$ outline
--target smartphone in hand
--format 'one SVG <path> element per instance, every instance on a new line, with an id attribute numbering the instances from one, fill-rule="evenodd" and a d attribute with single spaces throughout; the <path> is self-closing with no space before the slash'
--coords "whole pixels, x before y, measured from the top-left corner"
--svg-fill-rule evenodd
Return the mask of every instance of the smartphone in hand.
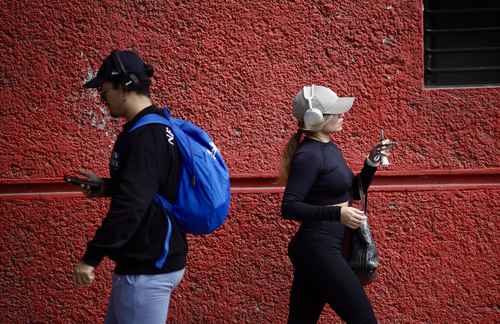
<path id="1" fill-rule="evenodd" d="M 380 152 L 385 151 L 389 151 L 395 146 L 398 144 L 396 141 L 392 141 L 385 138 L 384 133 L 384 132 L 381 128 L 380 133 L 380 141 L 379 148 Z M 380 154 L 379 158 L 380 162 L 381 165 L 385 167 L 389 165 L 390 163 L 387 156 L 383 154 Z"/>
<path id="2" fill-rule="evenodd" d="M 385 138 L 384 132 L 382 128 L 380 131 L 380 142 L 382 145 L 382 146 L 391 147 L 392 147 L 398 144 L 396 141 L 389 140 Z M 385 143 L 383 144 L 382 143 L 385 141 Z"/>
<path id="3" fill-rule="evenodd" d="M 94 181 L 74 176 L 64 176 L 64 180 L 65 182 L 79 186 L 83 186 L 81 185 L 87 186 L 91 190 L 99 190 L 102 184 L 103 183 Z"/>

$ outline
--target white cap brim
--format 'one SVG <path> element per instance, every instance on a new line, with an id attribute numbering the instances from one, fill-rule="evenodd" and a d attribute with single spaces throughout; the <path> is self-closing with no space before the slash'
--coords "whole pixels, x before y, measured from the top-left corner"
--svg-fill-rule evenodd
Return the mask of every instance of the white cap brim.
<path id="1" fill-rule="evenodd" d="M 339 97 L 332 103 L 324 103 L 323 101 L 323 108 L 324 106 L 323 114 L 339 114 L 344 113 L 350 110 L 352 106 L 355 99 L 355 97 Z"/>

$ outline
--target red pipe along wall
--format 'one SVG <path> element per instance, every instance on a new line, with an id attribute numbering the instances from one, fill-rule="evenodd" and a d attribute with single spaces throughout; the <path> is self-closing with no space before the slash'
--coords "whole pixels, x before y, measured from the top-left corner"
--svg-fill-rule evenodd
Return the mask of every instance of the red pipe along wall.
<path id="1" fill-rule="evenodd" d="M 358 171 L 380 128 L 401 143 L 388 170 L 378 173 L 371 195 L 372 226 L 381 256 L 380 278 L 366 289 L 381 323 L 492 323 L 498 321 L 498 222 L 500 166 L 498 140 L 499 88 L 425 90 L 423 86 L 422 11 L 420 1 L 269 1 L 261 0 L 249 1 L 20 1 L 4 1 L 1 9 L 0 86 L 1 113 L 0 166 L 0 323 L 102 323 L 110 287 L 111 262 L 107 261 L 98 268 L 96 282 L 89 288 L 74 288 L 71 279 L 72 269 L 105 213 L 109 200 L 88 200 L 61 182 L 62 176 L 84 166 L 106 177 L 108 157 L 121 124 L 111 119 L 95 93 L 81 89 L 85 79 L 95 71 L 103 57 L 116 48 L 137 50 L 156 69 L 152 97 L 159 105 L 169 104 L 177 116 L 191 119 L 210 132 L 226 158 L 232 174 L 234 192 L 230 217 L 222 228 L 209 237 L 191 237 L 188 271 L 173 299 L 169 315 L 171 323 L 285 323 L 292 272 L 286 253 L 287 244 L 297 225 L 282 220 L 278 212 L 283 189 L 273 184 L 278 171 L 282 147 L 297 128 L 291 114 L 291 97 L 306 83 L 330 85 L 340 96 L 356 95 L 356 103 L 345 119 L 344 131 L 335 137 L 351 167 Z M 325 308 L 320 324 L 339 321 L 332 311 Z"/>

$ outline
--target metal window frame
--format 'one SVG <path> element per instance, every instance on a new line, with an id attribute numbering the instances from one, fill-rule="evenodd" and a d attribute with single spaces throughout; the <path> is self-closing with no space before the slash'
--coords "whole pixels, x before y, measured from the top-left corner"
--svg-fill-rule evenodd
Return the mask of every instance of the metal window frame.
<path id="1" fill-rule="evenodd" d="M 472 66 L 437 67 L 433 65 L 433 56 L 441 54 L 459 55 L 465 53 L 469 55 L 488 53 L 498 53 L 500 59 L 500 47 L 497 43 L 496 46 L 460 47 L 460 46 L 448 48 L 433 47 L 432 40 L 436 35 L 443 34 L 451 34 L 491 32 L 500 34 L 500 0 L 495 7 L 487 8 L 440 9 L 430 9 L 430 2 L 433 0 L 423 0 L 424 46 L 423 50 L 424 60 L 424 88 L 455 88 L 500 87 L 500 64 L 477 66 Z M 438 15 L 470 14 L 469 13 L 475 14 L 488 13 L 486 14 L 498 13 L 498 22 L 494 21 L 497 25 L 489 27 L 451 28 L 435 28 L 430 21 Z M 483 82 L 472 82 L 466 80 L 469 79 L 474 79 L 474 73 L 483 73 L 488 73 Z M 444 73 L 449 73 L 450 75 L 448 82 L 437 80 L 439 77 L 444 78 Z M 459 73 L 464 74 L 461 79 Z M 451 81 L 454 77 L 456 81 Z"/>

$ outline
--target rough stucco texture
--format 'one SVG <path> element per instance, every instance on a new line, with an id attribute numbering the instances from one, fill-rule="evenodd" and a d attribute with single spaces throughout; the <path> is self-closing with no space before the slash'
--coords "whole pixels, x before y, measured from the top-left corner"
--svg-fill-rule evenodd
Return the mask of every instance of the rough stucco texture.
<path id="1" fill-rule="evenodd" d="M 81 86 L 88 74 L 95 71 L 103 57 L 115 48 L 134 48 L 155 67 L 154 98 L 158 104 L 169 104 L 177 115 L 192 119 L 210 131 L 225 154 L 233 174 L 248 173 L 276 173 L 281 148 L 297 127 L 290 113 L 291 98 L 303 85 L 313 82 L 328 85 L 342 95 L 355 95 L 357 99 L 352 111 L 346 116 L 345 129 L 337 140 L 349 149 L 348 160 L 359 161 L 377 138 L 379 127 L 402 144 L 393 161 L 403 169 L 438 168 L 468 168 L 500 165 L 497 151 L 495 121 L 499 116 L 496 106 L 500 98 L 498 89 L 422 91 L 423 79 L 421 9 L 417 1 L 213 1 L 42 1 L 6 1 L 0 10 L 2 25 L 0 56 L 0 100 L 7 105 L 1 112 L 2 127 L 0 176 L 6 178 L 59 176 L 82 165 L 105 173 L 110 146 L 119 129 L 110 119 L 95 93 L 82 90 Z"/>
<path id="2" fill-rule="evenodd" d="M 84 166 L 106 176 L 109 153 L 121 123 L 112 120 L 94 92 L 81 89 L 82 82 L 95 71 L 103 57 L 116 48 L 134 48 L 156 69 L 152 97 L 159 105 L 169 104 L 176 115 L 191 119 L 210 131 L 224 155 L 233 175 L 276 175 L 281 148 L 297 127 L 290 113 L 291 97 L 306 83 L 326 84 L 343 96 L 357 96 L 355 105 L 346 117 L 343 132 L 336 137 L 350 165 L 358 168 L 381 128 L 402 144 L 393 158 L 393 171 L 432 169 L 448 170 L 499 167 L 498 129 L 500 93 L 499 88 L 423 90 L 422 21 L 420 1 L 348 1 L 222 0 L 198 1 L 87 1 L 3 1 L 0 11 L 1 24 L 0 43 L 0 179 L 59 178 Z M 367 289 L 381 323 L 492 323 L 498 320 L 498 238 L 498 190 L 373 194 L 373 224 L 382 259 L 380 278 Z M 70 281 L 72 268 L 108 207 L 106 201 L 51 198 L 44 199 L 0 199 L 0 323 L 96 323 L 102 320 L 109 291 L 111 262 L 99 266 L 97 282 L 89 289 L 74 289 Z M 286 256 L 286 244 L 296 227 L 279 219 L 280 194 L 253 194 L 234 195 L 231 217 L 221 230 L 207 238 L 192 238 L 188 273 L 172 301 L 170 317 L 173 323 L 285 323 L 291 268 Z M 326 309 L 320 323 L 333 322 L 336 316 Z"/>
<path id="3" fill-rule="evenodd" d="M 381 266 L 378 280 L 368 287 L 368 293 L 381 323 L 493 323 L 497 317 L 498 295 L 496 277 L 498 273 L 498 222 L 494 213 L 476 214 L 474 210 L 494 210 L 494 204 L 500 197 L 499 190 L 443 193 L 372 194 L 372 226 L 381 257 Z M 188 271 L 172 302 L 170 316 L 172 323 L 284 323 L 287 315 L 288 295 L 291 283 L 291 266 L 286 255 L 286 245 L 296 228 L 292 223 L 282 220 L 277 212 L 281 194 L 247 194 L 233 196 L 232 212 L 228 221 L 219 231 L 208 237 L 191 237 Z M 98 202 L 81 199 L 45 200 L 30 202 L 22 200 L 0 201 L 1 217 L 0 290 L 0 323 L 96 323 L 101 321 L 104 314 L 110 287 L 110 261 L 99 267 L 95 283 L 89 288 L 74 289 L 71 280 L 72 264 L 77 261 L 83 251 L 83 244 L 93 233 L 106 206 L 106 201 Z M 336 317 L 326 306 L 320 323 L 331 323 Z"/>

